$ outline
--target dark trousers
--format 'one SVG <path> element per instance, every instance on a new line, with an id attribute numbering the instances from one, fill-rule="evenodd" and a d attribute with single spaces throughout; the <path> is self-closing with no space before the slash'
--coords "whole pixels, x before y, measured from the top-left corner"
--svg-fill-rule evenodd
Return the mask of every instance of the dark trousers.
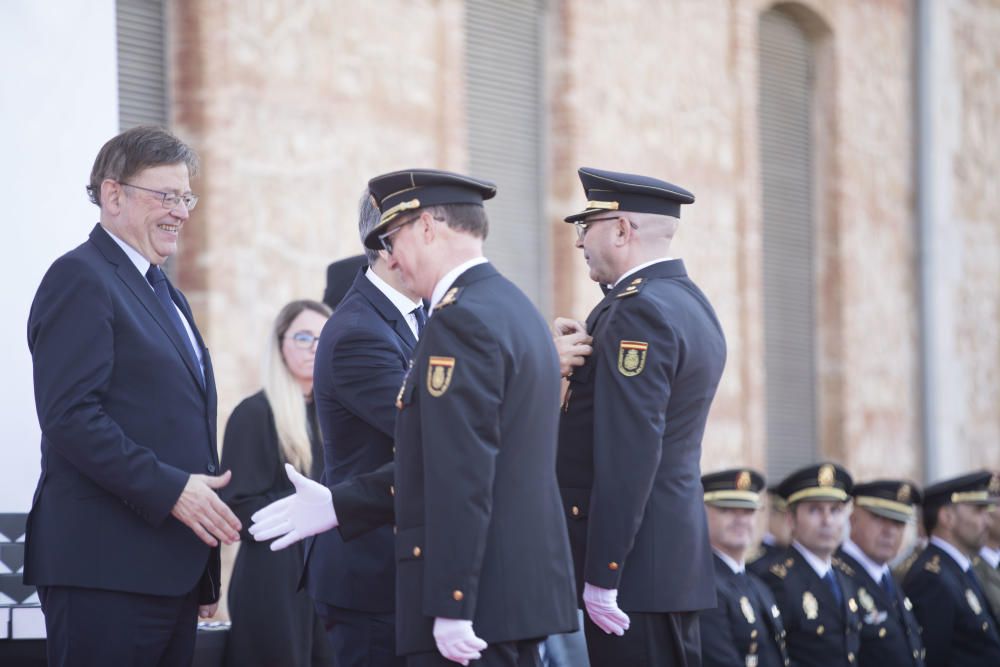
<path id="1" fill-rule="evenodd" d="M 336 667 L 402 667 L 405 663 L 404 659 L 395 655 L 395 617 L 394 612 L 379 614 L 337 607 L 318 602 L 315 607 L 325 626 L 326 634 L 334 654 Z"/>
<path id="2" fill-rule="evenodd" d="M 653 613 L 626 612 L 630 619 L 630 627 L 622 637 L 606 633 L 594 624 L 584 611 L 584 628 L 591 667 L 620 667 L 626 665 L 630 667 L 701 667 L 700 636 L 697 612 Z"/>
<path id="3" fill-rule="evenodd" d="M 541 640 L 532 640 L 513 642 L 503 642 L 489 645 L 482 653 L 481 659 L 469 662 L 470 667 L 541 667 L 538 647 Z M 459 664 L 446 659 L 436 651 L 432 652 L 413 654 L 406 656 L 406 667 L 454 667 Z"/>
<path id="4" fill-rule="evenodd" d="M 38 589 L 46 625 L 48 666 L 53 667 L 154 667 L 189 667 L 193 660 L 197 625 L 198 603 L 197 588 L 185 596 L 172 597 L 63 586 L 45 586 Z"/>

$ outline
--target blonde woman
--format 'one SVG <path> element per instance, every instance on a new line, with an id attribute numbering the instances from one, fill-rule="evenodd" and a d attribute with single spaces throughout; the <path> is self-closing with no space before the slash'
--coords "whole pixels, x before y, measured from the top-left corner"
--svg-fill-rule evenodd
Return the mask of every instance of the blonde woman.
<path id="1" fill-rule="evenodd" d="M 263 389 L 241 402 L 234 410 L 226 427 L 222 458 L 222 470 L 233 470 L 233 480 L 220 494 L 247 528 L 252 514 L 269 503 L 294 492 L 283 468 L 286 461 L 316 480 L 323 468 L 323 456 L 312 397 L 314 359 L 318 337 L 331 311 L 326 305 L 308 299 L 286 304 L 277 317 L 271 331 L 264 362 Z M 307 593 L 297 590 L 303 562 L 302 545 L 273 553 L 267 545 L 255 542 L 243 528 L 241 545 L 233 570 L 228 599 L 232 624 L 227 649 L 226 664 L 243 667 L 279 665 L 293 667 L 331 664 L 328 642 Z"/>

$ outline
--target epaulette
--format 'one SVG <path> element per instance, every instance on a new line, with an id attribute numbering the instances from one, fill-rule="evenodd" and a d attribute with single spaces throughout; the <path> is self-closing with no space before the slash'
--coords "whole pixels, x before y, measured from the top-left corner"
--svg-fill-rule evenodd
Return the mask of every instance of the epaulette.
<path id="1" fill-rule="evenodd" d="M 918 548 L 913 549 L 909 555 L 898 565 L 892 570 L 894 575 L 897 580 L 902 581 L 911 568 L 914 563 L 923 551 L 923 548 Z"/>
<path id="2" fill-rule="evenodd" d="M 845 574 L 850 577 L 855 577 L 855 572 L 851 566 L 838 557 L 834 557 L 832 561 L 834 566 L 835 566 L 841 571 Z"/>
<path id="3" fill-rule="evenodd" d="M 645 282 L 643 278 L 639 277 L 633 279 L 623 291 L 616 295 L 616 298 L 622 298 L 638 294 Z"/>
<path id="4" fill-rule="evenodd" d="M 934 555 L 930 560 L 926 562 L 924 566 L 924 570 L 930 572 L 934 574 L 938 574 L 941 568 L 939 555 Z"/>
<path id="5" fill-rule="evenodd" d="M 462 287 L 451 287 L 434 308 L 434 311 L 436 311 L 453 304 L 457 302 L 459 295 L 464 288 Z"/>

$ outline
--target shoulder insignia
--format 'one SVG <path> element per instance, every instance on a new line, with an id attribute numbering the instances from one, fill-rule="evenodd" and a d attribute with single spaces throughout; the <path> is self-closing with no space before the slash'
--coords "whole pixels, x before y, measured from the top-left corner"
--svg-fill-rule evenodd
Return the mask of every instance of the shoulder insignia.
<path id="1" fill-rule="evenodd" d="M 752 625 L 756 623 L 756 617 L 752 606 L 749 600 L 746 596 L 740 596 L 739 602 L 742 612 L 747 622 Z"/>
<path id="2" fill-rule="evenodd" d="M 428 392 L 434 397 L 439 397 L 446 392 L 450 384 L 456 362 L 454 357 L 447 357 L 431 356 L 428 361 L 427 376 L 427 384 Z"/>
<path id="3" fill-rule="evenodd" d="M 435 311 L 442 309 L 457 302 L 459 296 L 464 287 L 451 287 L 444 295 L 442 298 L 434 308 Z"/>
<path id="4" fill-rule="evenodd" d="M 780 579 L 784 579 L 787 575 L 787 569 L 783 564 L 779 563 L 772 564 L 769 569 L 769 572 L 776 576 Z"/>
<path id="5" fill-rule="evenodd" d="M 849 577 L 852 577 L 856 574 L 852 567 L 842 560 L 842 559 L 835 557 L 832 562 L 837 568 Z"/>
<path id="6" fill-rule="evenodd" d="M 636 278 L 629 282 L 625 289 L 616 295 L 616 298 L 622 298 L 638 294 L 644 284 L 644 279 L 640 277 L 641 278 Z"/>
<path id="7" fill-rule="evenodd" d="M 919 556 L 923 552 L 923 548 L 915 548 L 897 567 L 893 569 L 893 574 L 897 580 L 903 580 L 908 572 Z"/>
<path id="8" fill-rule="evenodd" d="M 870 613 L 877 610 L 874 600 L 868 591 L 863 587 L 858 588 L 858 599 L 860 600 L 861 604 L 865 611 Z"/>
<path id="9" fill-rule="evenodd" d="M 930 560 L 925 563 L 924 567 L 925 571 L 927 571 L 936 574 L 940 573 L 940 556 L 934 555 Z"/>
<path id="10" fill-rule="evenodd" d="M 618 359 L 618 369 L 621 374 L 628 377 L 635 376 L 641 373 L 644 367 L 647 352 L 649 345 L 647 342 L 621 340 L 620 345 Z"/>

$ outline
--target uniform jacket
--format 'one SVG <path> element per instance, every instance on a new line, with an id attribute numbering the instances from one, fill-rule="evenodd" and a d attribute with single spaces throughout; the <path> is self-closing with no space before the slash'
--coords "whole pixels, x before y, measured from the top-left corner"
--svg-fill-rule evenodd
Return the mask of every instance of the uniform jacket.
<path id="1" fill-rule="evenodd" d="M 184 595 L 200 583 L 200 602 L 209 603 L 219 599 L 219 551 L 208 547 L 170 513 L 191 473 L 217 474 L 218 463 L 216 445 L 216 392 L 210 357 L 183 296 L 171 286 L 173 297 L 193 330 L 203 358 L 205 385 L 183 341 L 144 276 L 103 228 L 97 224 L 88 241 L 58 259 L 44 275 L 29 314 L 28 343 L 32 354 L 35 399 L 41 432 L 41 472 L 28 521 L 24 582 L 36 585 L 76 586 L 157 595 Z"/>
<path id="2" fill-rule="evenodd" d="M 857 662 L 860 646 L 860 633 L 862 622 L 855 583 L 834 566 L 831 570 L 836 578 L 843 596 L 843 604 L 839 606 L 828 584 L 819 577 L 810 565 L 795 548 L 787 548 L 785 559 L 774 563 L 762 577 L 773 593 L 781 613 L 787 635 L 786 641 L 792 664 L 798 667 L 853 667 Z"/>
<path id="3" fill-rule="evenodd" d="M 584 581 L 602 588 L 618 589 L 618 603 L 624 611 L 649 612 L 690 611 L 715 607 L 712 555 L 708 538 L 700 475 L 701 444 L 707 417 L 726 359 L 726 346 L 721 327 L 708 300 L 687 276 L 682 260 L 670 260 L 651 265 L 626 278 L 607 294 L 587 318 L 587 329 L 593 338 L 593 354 L 573 372 L 563 404 L 559 435 L 558 474 L 573 552 L 578 588 L 582 592 Z"/>
<path id="4" fill-rule="evenodd" d="M 979 556 L 974 557 L 972 566 L 993 612 L 995 619 L 1000 619 L 1000 569 L 992 567 L 990 564 Z"/>
<path id="5" fill-rule="evenodd" d="M 702 611 L 700 615 L 702 658 L 704 667 L 786 667 L 789 663 L 785 640 L 785 632 L 779 610 L 771 592 L 761 580 L 751 573 L 736 574 L 719 556 L 714 556 L 716 590 L 718 604 L 716 608 Z"/>
<path id="6" fill-rule="evenodd" d="M 863 623 L 861 631 L 861 649 L 858 664 L 862 667 L 924 667 L 924 650 L 920 635 L 920 626 L 912 610 L 912 604 L 902 593 L 897 584 L 894 589 L 895 595 L 891 596 L 872 578 L 862 564 L 843 551 L 839 551 L 834 565 L 843 573 L 852 579 L 857 587 L 857 598 Z"/>
<path id="7" fill-rule="evenodd" d="M 314 397 L 324 445 L 325 467 L 322 482 L 332 486 L 371 472 L 392 461 L 396 415 L 395 400 L 416 341 L 403 315 L 360 270 L 353 284 L 323 329 L 317 349 L 314 371 Z M 375 613 L 386 613 L 394 610 L 395 557 L 392 527 L 386 524 L 348 542 L 339 531 L 327 531 L 309 540 L 306 547 L 306 586 L 312 598 L 333 606 Z M 388 501 L 392 499 L 386 490 L 382 492 Z"/>
<path id="8" fill-rule="evenodd" d="M 914 606 L 914 613 L 923 630 L 922 638 L 926 651 L 926 667 L 994 667 L 1000 664 L 1000 635 L 987 603 L 973 588 L 970 581 L 955 560 L 932 542 L 917 558 L 910 568 L 903 583 L 904 590 Z"/>
<path id="9" fill-rule="evenodd" d="M 555 454 L 560 382 L 557 356 L 546 323 L 523 293 L 488 264 L 479 264 L 462 273 L 433 312 L 414 353 L 412 366 L 400 391 L 396 433 L 395 497 L 397 578 L 397 651 L 401 654 L 436 650 L 431 628 L 435 617 L 472 619 L 475 633 L 489 643 L 530 639 L 574 630 L 578 624 L 568 541 L 555 476 Z"/>

